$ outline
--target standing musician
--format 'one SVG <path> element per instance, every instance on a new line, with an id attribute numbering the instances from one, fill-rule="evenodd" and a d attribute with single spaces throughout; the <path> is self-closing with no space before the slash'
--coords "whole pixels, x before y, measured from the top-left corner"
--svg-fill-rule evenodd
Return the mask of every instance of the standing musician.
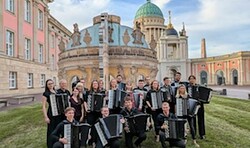
<path id="1" fill-rule="evenodd" d="M 190 131 L 193 141 L 193 142 L 196 147 L 200 147 L 199 146 L 196 141 L 195 123 L 196 119 L 195 121 L 195 117 L 194 117 L 187 115 L 185 116 L 179 117 L 185 119 L 189 120 L 188 121 L 189 127 L 190 127 Z M 176 99 L 187 99 L 188 101 L 188 94 L 186 90 L 186 86 L 184 84 L 180 84 L 177 90 Z M 188 110 L 188 106 L 184 107 Z M 187 112 L 188 114 L 188 111 Z"/>
<path id="2" fill-rule="evenodd" d="M 151 88 L 148 92 L 146 98 L 146 102 L 149 109 L 149 114 L 151 114 L 154 122 L 155 123 L 157 118 L 157 115 L 162 112 L 162 109 L 161 108 L 157 109 L 153 109 L 152 102 L 153 100 L 151 99 L 155 99 L 157 98 L 152 98 L 151 94 L 154 93 L 158 92 L 160 91 L 159 86 L 159 82 L 156 80 L 155 80 L 151 82 Z M 159 129 L 157 129 L 155 124 L 154 125 L 156 142 L 159 142 Z"/>
<path id="3" fill-rule="evenodd" d="M 84 100 L 88 98 L 86 98 L 87 96 L 87 92 L 89 91 L 88 88 L 85 87 L 86 84 L 84 83 L 86 83 L 84 78 L 81 78 L 80 81 L 81 84 L 82 82 L 83 88 L 82 87 L 83 91 L 82 89 L 83 97 Z"/>
<path id="4" fill-rule="evenodd" d="M 92 126 L 91 129 L 91 139 L 90 144 L 92 144 L 92 142 L 96 143 L 96 132 L 94 126 L 94 125 L 101 115 L 100 111 L 95 111 L 97 110 L 91 111 L 88 110 L 88 106 L 87 104 L 88 100 L 86 99 L 84 101 L 84 105 L 85 109 L 87 112 L 87 123 L 91 125 Z M 88 93 L 87 91 L 87 96 L 97 93 L 100 93 L 98 82 L 97 80 L 93 80 L 91 83 L 91 87 L 89 91 Z M 89 97 L 85 97 L 87 98 Z M 93 99 L 92 97 L 91 99 Z"/>
<path id="5" fill-rule="evenodd" d="M 103 82 L 104 84 L 103 80 L 99 80 L 98 82 L 99 84 L 99 88 L 101 93 L 106 94 L 106 89 L 102 86 L 104 85 Z"/>
<path id="6" fill-rule="evenodd" d="M 204 106 L 203 102 L 199 101 L 200 107 L 197 113 L 198 125 L 200 139 L 205 139 L 205 123 L 204 110 Z M 194 86 L 199 84 L 196 84 L 196 77 L 194 75 L 190 75 L 188 79 L 189 81 L 190 86 Z M 196 128 L 196 123 L 195 125 L 195 130 Z"/>
<path id="7" fill-rule="evenodd" d="M 164 77 L 163 82 L 164 80 L 164 85 L 160 88 L 163 88 L 167 90 L 167 98 L 168 96 L 167 102 L 169 103 L 170 107 L 170 112 L 174 114 L 175 112 L 175 102 L 176 104 L 175 100 L 173 88 L 171 86 L 171 81 L 169 77 Z"/>
<path id="8" fill-rule="evenodd" d="M 68 142 L 66 138 L 63 136 L 65 136 L 64 133 L 64 124 L 69 124 L 67 123 L 74 124 L 72 123 L 76 124 L 77 122 L 78 121 L 74 120 L 75 109 L 73 107 L 69 107 L 65 109 L 65 112 L 66 120 L 63 121 L 59 123 L 53 132 L 52 131 L 51 137 L 53 145 L 53 148 L 63 148 L 65 143 L 66 145 Z"/>
<path id="9" fill-rule="evenodd" d="M 151 87 L 150 84 L 150 77 L 148 75 L 145 79 L 145 83 L 146 83 L 144 86 L 144 90 L 145 88 L 148 92 L 149 91 Z"/>
<path id="10" fill-rule="evenodd" d="M 60 88 L 56 91 L 58 95 L 59 94 L 67 94 L 68 98 L 68 100 L 69 102 L 70 94 L 69 90 L 67 90 L 67 81 L 65 79 L 61 79 L 63 80 L 60 80 L 59 84 Z M 65 119 L 65 115 L 63 114 L 61 115 L 63 120 Z"/>
<path id="11" fill-rule="evenodd" d="M 138 85 L 136 89 L 135 87 L 133 90 L 134 92 L 138 90 L 144 92 L 148 93 L 147 92 L 147 90 L 148 89 L 144 88 L 144 81 L 145 80 L 141 79 L 138 81 Z M 143 95 L 143 101 L 143 105 L 141 109 L 138 109 L 142 111 L 140 112 L 144 112 L 145 114 L 147 106 L 146 104 L 146 100 L 144 98 L 146 98 L 146 96 L 144 96 L 146 94 L 141 94 L 139 95 Z"/>
<path id="12" fill-rule="evenodd" d="M 159 133 L 160 137 L 160 141 L 162 146 L 162 148 L 167 148 L 167 146 L 165 142 L 167 139 L 168 143 L 169 141 L 170 147 L 174 147 L 173 146 L 185 148 L 185 141 L 182 139 L 172 139 L 166 138 L 165 134 L 165 130 L 168 128 L 166 124 L 164 124 L 164 121 L 171 119 L 176 119 L 176 116 L 168 110 L 170 110 L 170 107 L 168 103 L 167 102 L 163 102 L 162 107 L 163 113 L 161 113 L 157 116 L 156 125 L 157 129 L 161 130 L 160 131 Z"/>
<path id="13" fill-rule="evenodd" d="M 128 148 L 132 148 L 134 147 L 133 145 L 133 137 L 136 136 L 138 137 L 136 141 L 134 143 L 136 146 L 136 147 L 140 147 L 141 143 L 145 140 L 146 140 L 146 136 L 145 131 L 136 131 L 136 133 L 133 133 L 129 131 L 129 127 L 125 125 L 124 129 L 125 133 L 125 141 L 126 145 Z M 126 96 L 125 99 L 124 104 L 125 108 L 121 111 L 121 115 L 123 115 L 125 117 L 130 117 L 141 113 L 137 110 L 138 109 L 132 107 L 132 100 L 130 96 Z"/>
<path id="14" fill-rule="evenodd" d="M 108 146 L 110 146 L 110 148 L 118 148 L 120 147 L 120 143 L 118 138 L 113 138 L 109 140 L 108 141 L 107 147 Z M 101 110 L 102 118 L 105 118 L 109 116 L 109 108 L 107 106 L 103 106 Z M 103 148 L 103 146 L 102 146 L 100 138 L 97 138 L 96 148 Z M 124 123 L 124 120 L 120 121 L 123 123 Z"/>
<path id="15" fill-rule="evenodd" d="M 129 80 L 126 84 L 126 89 L 125 90 L 128 96 L 129 95 L 131 97 L 132 101 L 132 106 L 135 107 L 135 102 L 133 94 L 133 87 L 130 81 Z M 123 103 L 124 105 L 124 102 Z"/>
<path id="16" fill-rule="evenodd" d="M 118 88 L 117 80 L 116 79 L 112 79 L 110 82 L 110 90 L 117 90 Z M 121 108 L 119 107 L 115 107 L 117 108 L 114 108 L 110 110 L 111 114 L 119 114 L 121 110 Z M 108 94 L 107 97 L 109 96 Z"/>
<path id="17" fill-rule="evenodd" d="M 180 72 L 176 72 L 174 77 L 174 81 L 171 85 L 172 89 L 173 87 L 174 97 L 176 94 L 177 89 L 180 84 L 184 84 L 186 87 L 188 83 L 186 82 L 181 81 L 181 73 Z"/>
<path id="18" fill-rule="evenodd" d="M 72 94 L 71 98 L 70 96 L 70 100 L 71 108 L 72 106 L 75 110 L 75 114 L 74 119 L 79 122 L 83 122 L 84 120 L 84 105 L 83 101 L 80 97 L 79 94 L 79 90 L 76 88 L 74 88 Z"/>
<path id="19" fill-rule="evenodd" d="M 123 79 L 122 75 L 118 74 L 116 77 L 118 87 L 117 85 L 117 87 L 121 90 L 125 90 L 126 86 L 125 87 L 125 83 L 123 83 Z"/>
<path id="20" fill-rule="evenodd" d="M 46 84 L 45 88 L 45 92 L 43 93 L 42 100 L 42 109 L 44 117 L 44 119 L 47 124 L 47 146 L 48 148 L 52 148 L 52 146 L 51 142 L 49 138 L 50 135 L 59 123 L 63 120 L 61 116 L 52 116 L 52 110 L 51 106 L 50 97 L 51 95 L 55 95 L 56 93 L 54 86 L 54 84 L 53 80 L 49 79 L 48 79 L 45 84 Z M 47 106 L 48 103 L 48 108 Z"/>

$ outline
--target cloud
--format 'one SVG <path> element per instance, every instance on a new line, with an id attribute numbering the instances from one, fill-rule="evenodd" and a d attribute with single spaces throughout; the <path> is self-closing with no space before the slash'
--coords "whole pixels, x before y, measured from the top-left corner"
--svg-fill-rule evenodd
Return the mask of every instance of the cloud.
<path id="1" fill-rule="evenodd" d="M 164 9 L 166 5 L 166 4 L 170 2 L 170 0 L 152 0 L 152 3 L 156 4 L 160 9 Z"/>
<path id="2" fill-rule="evenodd" d="M 73 23 L 78 23 L 80 29 L 82 29 L 88 26 L 92 25 L 92 21 L 93 17 L 98 15 L 106 11 L 106 9 L 110 2 L 110 0 L 59 0 L 55 1 L 49 5 L 50 11 L 52 15 L 70 30 L 74 29 L 73 28 Z"/>

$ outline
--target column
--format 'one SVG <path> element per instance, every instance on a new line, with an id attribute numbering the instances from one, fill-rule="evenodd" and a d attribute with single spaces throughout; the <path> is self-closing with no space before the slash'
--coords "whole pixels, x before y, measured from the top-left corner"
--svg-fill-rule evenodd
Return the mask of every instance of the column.
<path id="1" fill-rule="evenodd" d="M 33 24 L 33 37 L 32 42 L 33 40 L 33 48 L 31 50 L 31 55 L 32 55 L 31 59 L 32 59 L 32 57 L 34 62 L 38 62 L 38 44 L 37 39 L 38 23 L 38 3 L 35 1 L 33 1 L 33 8 L 32 13 L 33 11 L 32 15 L 33 19 L 32 18 Z"/>
<path id="2" fill-rule="evenodd" d="M 13 50 L 16 50 L 17 56 L 18 58 L 23 59 L 24 57 L 24 42 L 23 29 L 24 13 L 24 1 L 20 0 L 22 1 L 15 1 L 17 6 L 17 12 L 16 10 L 17 15 L 16 13 L 18 20 L 17 34 L 17 38 L 16 40 L 17 44 L 14 44 L 18 46 L 13 48 L 15 49 Z"/>
<path id="3" fill-rule="evenodd" d="M 210 84 L 216 84 L 217 82 L 215 80 L 215 75 L 216 75 L 214 71 L 214 65 L 215 63 L 214 62 L 210 64 L 212 64 L 212 82 L 211 80 L 212 83 Z"/>
<path id="4" fill-rule="evenodd" d="M 45 37 L 44 41 L 45 41 L 43 46 L 44 50 L 43 48 L 45 54 L 44 55 L 44 61 L 45 63 L 49 63 L 49 48 L 50 50 L 49 44 L 50 46 L 49 42 L 49 38 L 48 23 L 49 11 L 47 7 L 46 6 L 44 13 L 44 33 L 45 31 L 44 39 Z M 58 56 L 57 54 L 56 56 Z"/>
<path id="5" fill-rule="evenodd" d="M 0 35 L 1 33 L 0 40 L 0 55 L 5 54 L 5 51 L 4 53 L 5 49 L 4 42 L 5 34 L 3 28 L 5 27 L 0 27 Z M 0 16 L 0 26 L 3 26 L 3 8 L 5 8 L 1 6 L 0 9 L 0 13 L 1 11 Z"/>

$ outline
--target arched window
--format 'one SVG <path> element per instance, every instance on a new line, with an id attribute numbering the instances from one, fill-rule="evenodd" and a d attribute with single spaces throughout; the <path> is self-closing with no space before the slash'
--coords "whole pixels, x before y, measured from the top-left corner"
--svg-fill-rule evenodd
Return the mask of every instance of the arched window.
<path id="1" fill-rule="evenodd" d="M 222 70 L 218 70 L 216 73 L 217 79 L 217 85 L 224 85 L 225 83 L 225 79 L 224 74 Z"/>
<path id="2" fill-rule="evenodd" d="M 232 72 L 232 79 L 233 85 L 238 85 L 238 72 L 235 68 Z"/>
<path id="3" fill-rule="evenodd" d="M 207 72 L 205 71 L 201 71 L 200 76 L 200 82 L 202 85 L 206 85 L 207 83 Z"/>

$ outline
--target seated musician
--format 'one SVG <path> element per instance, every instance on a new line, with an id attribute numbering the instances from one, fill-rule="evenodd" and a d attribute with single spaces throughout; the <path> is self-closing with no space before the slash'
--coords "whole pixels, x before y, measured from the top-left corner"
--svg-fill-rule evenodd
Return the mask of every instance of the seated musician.
<path id="1" fill-rule="evenodd" d="M 126 145 L 128 148 L 132 148 L 134 147 L 133 145 L 133 137 L 136 136 L 138 137 L 136 141 L 134 143 L 136 146 L 136 147 L 140 147 L 141 143 L 145 140 L 146 140 L 146 136 L 145 131 L 137 131 L 134 133 L 133 133 L 129 131 L 129 127 L 125 125 L 124 129 L 125 131 L 125 141 Z M 125 108 L 121 111 L 121 115 L 123 115 L 125 117 L 130 117 L 141 113 L 137 110 L 138 109 L 132 107 L 132 101 L 131 97 L 127 96 L 126 98 L 125 96 L 124 104 Z"/>
<path id="2" fill-rule="evenodd" d="M 74 119 L 75 109 L 71 107 L 69 107 L 65 109 L 65 112 L 66 120 L 65 120 L 58 124 L 56 128 L 51 134 L 51 140 L 53 144 L 53 148 L 63 148 L 65 143 L 66 145 L 68 142 L 66 138 L 64 136 L 64 124 L 68 124 L 69 123 L 74 124 L 78 122 L 75 120 Z"/>
<path id="3" fill-rule="evenodd" d="M 120 143 L 119 145 L 119 139 L 117 138 L 113 138 L 109 140 L 108 139 L 108 144 L 105 146 L 109 146 L 111 148 L 119 148 Z M 109 108 L 106 106 L 104 106 L 101 110 L 102 118 L 105 118 L 109 116 Z M 103 148 L 103 146 L 102 146 L 100 138 L 97 139 L 96 148 Z M 120 121 L 123 122 L 125 121 Z"/>
<path id="4" fill-rule="evenodd" d="M 176 147 L 180 147 L 185 148 L 185 141 L 183 140 L 176 139 L 172 139 L 166 138 L 165 133 L 165 129 L 169 128 L 164 123 L 164 121 L 171 119 L 175 119 L 176 117 L 175 115 L 169 112 L 170 108 L 168 103 L 163 101 L 162 106 L 163 113 L 160 113 L 157 117 L 156 124 L 156 128 L 160 130 L 159 133 L 160 137 L 160 141 L 163 148 L 166 148 L 167 146 L 165 142 L 167 140 L 169 142 L 170 146 L 171 147 L 175 146 Z"/>

